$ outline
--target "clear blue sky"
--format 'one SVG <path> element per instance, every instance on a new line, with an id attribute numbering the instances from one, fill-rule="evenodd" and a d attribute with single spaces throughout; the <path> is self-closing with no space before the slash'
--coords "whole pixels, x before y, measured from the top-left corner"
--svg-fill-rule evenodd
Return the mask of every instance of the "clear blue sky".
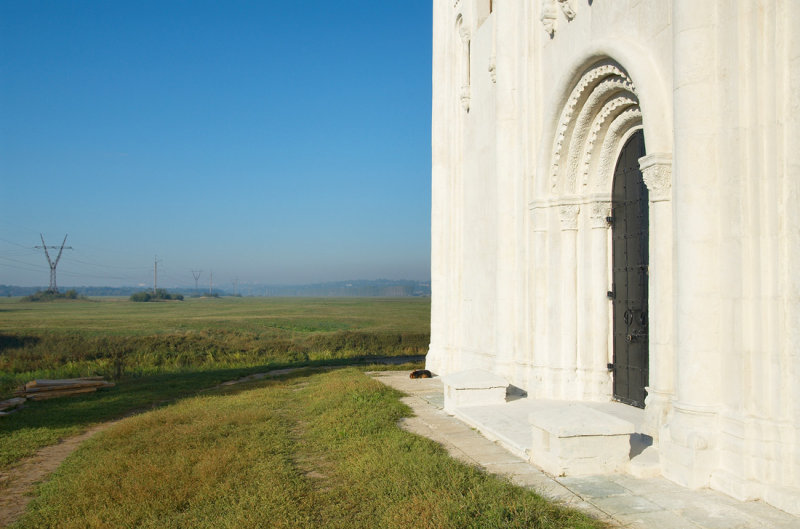
<path id="1" fill-rule="evenodd" d="M 430 279 L 430 130 L 431 6 L 428 0 L 393 2 L 373 1 L 64 1 L 2 0 L 0 4 L 0 284 L 48 285 L 49 269 L 42 251 L 33 249 L 42 232 L 48 245 L 59 245 L 65 234 L 72 251 L 65 251 L 58 268 L 58 285 L 152 285 L 153 257 L 159 257 L 159 287 L 194 285 L 191 269 L 203 269 L 202 284 L 213 269 L 215 283 L 226 289 L 232 281 L 278 284 L 355 279 Z"/>

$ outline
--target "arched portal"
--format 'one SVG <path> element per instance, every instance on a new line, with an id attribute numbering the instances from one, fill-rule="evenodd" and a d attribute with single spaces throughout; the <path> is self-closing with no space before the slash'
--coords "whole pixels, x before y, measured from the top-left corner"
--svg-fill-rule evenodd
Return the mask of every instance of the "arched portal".
<path id="1" fill-rule="evenodd" d="M 638 130 L 627 140 L 618 157 L 614 173 L 612 189 L 612 214 L 611 218 L 612 236 L 613 348 L 613 392 L 615 399 L 639 407 L 644 407 L 648 380 L 648 288 L 649 240 L 648 194 L 638 160 L 646 154 L 643 131 Z"/>
<path id="2" fill-rule="evenodd" d="M 672 308 L 672 269 L 671 154 L 660 151 L 645 153 L 645 139 L 657 149 L 664 147 L 662 113 L 652 105 L 645 116 L 637 86 L 624 67 L 608 56 L 578 70 L 569 83 L 568 97 L 554 103 L 559 110 L 550 134 L 544 138 L 551 150 L 531 188 L 531 253 L 535 266 L 531 269 L 532 343 L 536 395 L 545 398 L 595 400 L 613 399 L 646 408 L 647 434 L 655 436 L 667 417 L 673 395 Z M 625 208 L 628 192 L 636 196 L 635 204 Z M 626 252 L 631 254 L 631 263 L 621 260 Z M 621 270 L 631 277 L 614 277 Z M 659 101 L 650 90 L 649 101 Z M 621 173 L 633 180 L 627 184 Z"/>

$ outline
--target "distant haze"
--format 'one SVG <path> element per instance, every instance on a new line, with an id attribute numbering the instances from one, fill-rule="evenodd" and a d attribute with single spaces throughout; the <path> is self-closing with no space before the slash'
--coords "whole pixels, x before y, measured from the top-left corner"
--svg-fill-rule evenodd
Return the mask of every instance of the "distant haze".
<path id="1" fill-rule="evenodd" d="M 39 235 L 43 233 L 47 245 L 58 246 L 69 233 L 57 271 L 58 285 L 152 285 L 157 257 L 159 288 L 195 287 L 194 269 L 203 288 L 211 283 L 229 292 L 238 284 L 279 285 L 382 278 L 430 281 L 430 130 L 431 12 L 430 2 L 197 2 L 0 2 L 0 207 L 0 285 L 47 286 L 50 272 Z"/>

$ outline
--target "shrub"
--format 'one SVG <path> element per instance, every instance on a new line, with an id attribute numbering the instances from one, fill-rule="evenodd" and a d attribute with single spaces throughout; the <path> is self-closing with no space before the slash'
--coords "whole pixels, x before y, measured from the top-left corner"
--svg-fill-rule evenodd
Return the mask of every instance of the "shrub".
<path id="1" fill-rule="evenodd" d="M 67 299 L 70 300 L 87 299 L 83 296 L 80 296 L 75 289 L 71 289 L 63 293 L 59 293 L 47 290 L 48 291 L 40 291 L 28 296 L 22 298 L 21 301 L 26 302 L 35 302 L 46 301 L 63 300 Z"/>
<path id="2" fill-rule="evenodd" d="M 144 291 L 135 293 L 130 296 L 130 301 L 137 302 L 162 301 L 174 300 L 179 301 L 183 301 L 184 298 L 182 294 L 177 293 L 173 294 L 168 293 L 165 289 L 156 289 L 155 292 Z"/>

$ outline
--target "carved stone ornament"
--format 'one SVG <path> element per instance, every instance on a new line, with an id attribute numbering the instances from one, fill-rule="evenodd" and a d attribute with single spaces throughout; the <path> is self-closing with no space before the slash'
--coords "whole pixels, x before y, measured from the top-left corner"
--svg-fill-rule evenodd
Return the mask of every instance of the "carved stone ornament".
<path id="1" fill-rule="evenodd" d="M 565 15 L 569 21 L 573 20 L 577 14 L 571 4 L 570 0 L 558 0 L 559 5 L 562 11 Z"/>
<path id="2" fill-rule="evenodd" d="M 555 31 L 555 25 L 558 13 L 557 8 L 555 4 L 555 0 L 544 0 L 542 4 L 542 10 L 540 19 L 547 33 L 552 37 Z"/>
<path id="3" fill-rule="evenodd" d="M 559 208 L 559 218 L 562 230 L 577 230 L 578 228 L 577 223 L 578 215 L 580 211 L 580 206 L 576 204 L 571 204 L 567 205 L 561 205 Z"/>
<path id="4" fill-rule="evenodd" d="M 611 203 L 606 201 L 599 202 L 594 202 L 590 204 L 590 210 L 589 215 L 591 228 L 609 228 L 610 226 L 607 221 L 607 217 L 609 217 L 611 213 Z"/>
<path id="5" fill-rule="evenodd" d="M 488 70 L 490 74 L 490 76 L 492 83 L 496 84 L 496 56 L 492 55 L 490 58 Z"/>
<path id="6" fill-rule="evenodd" d="M 672 158 L 670 154 L 654 153 L 639 159 L 640 168 L 642 172 L 644 182 L 648 190 L 648 197 L 650 202 L 669 201 L 671 198 L 671 174 Z"/>
<path id="7" fill-rule="evenodd" d="M 461 105 L 464 110 L 468 112 L 470 108 L 470 85 L 462 85 L 460 92 L 460 99 Z"/>
<path id="8" fill-rule="evenodd" d="M 543 0 L 540 19 L 546 31 L 552 38 L 555 32 L 559 8 L 567 19 L 567 21 L 571 21 L 575 18 L 576 13 L 571 0 Z"/>

